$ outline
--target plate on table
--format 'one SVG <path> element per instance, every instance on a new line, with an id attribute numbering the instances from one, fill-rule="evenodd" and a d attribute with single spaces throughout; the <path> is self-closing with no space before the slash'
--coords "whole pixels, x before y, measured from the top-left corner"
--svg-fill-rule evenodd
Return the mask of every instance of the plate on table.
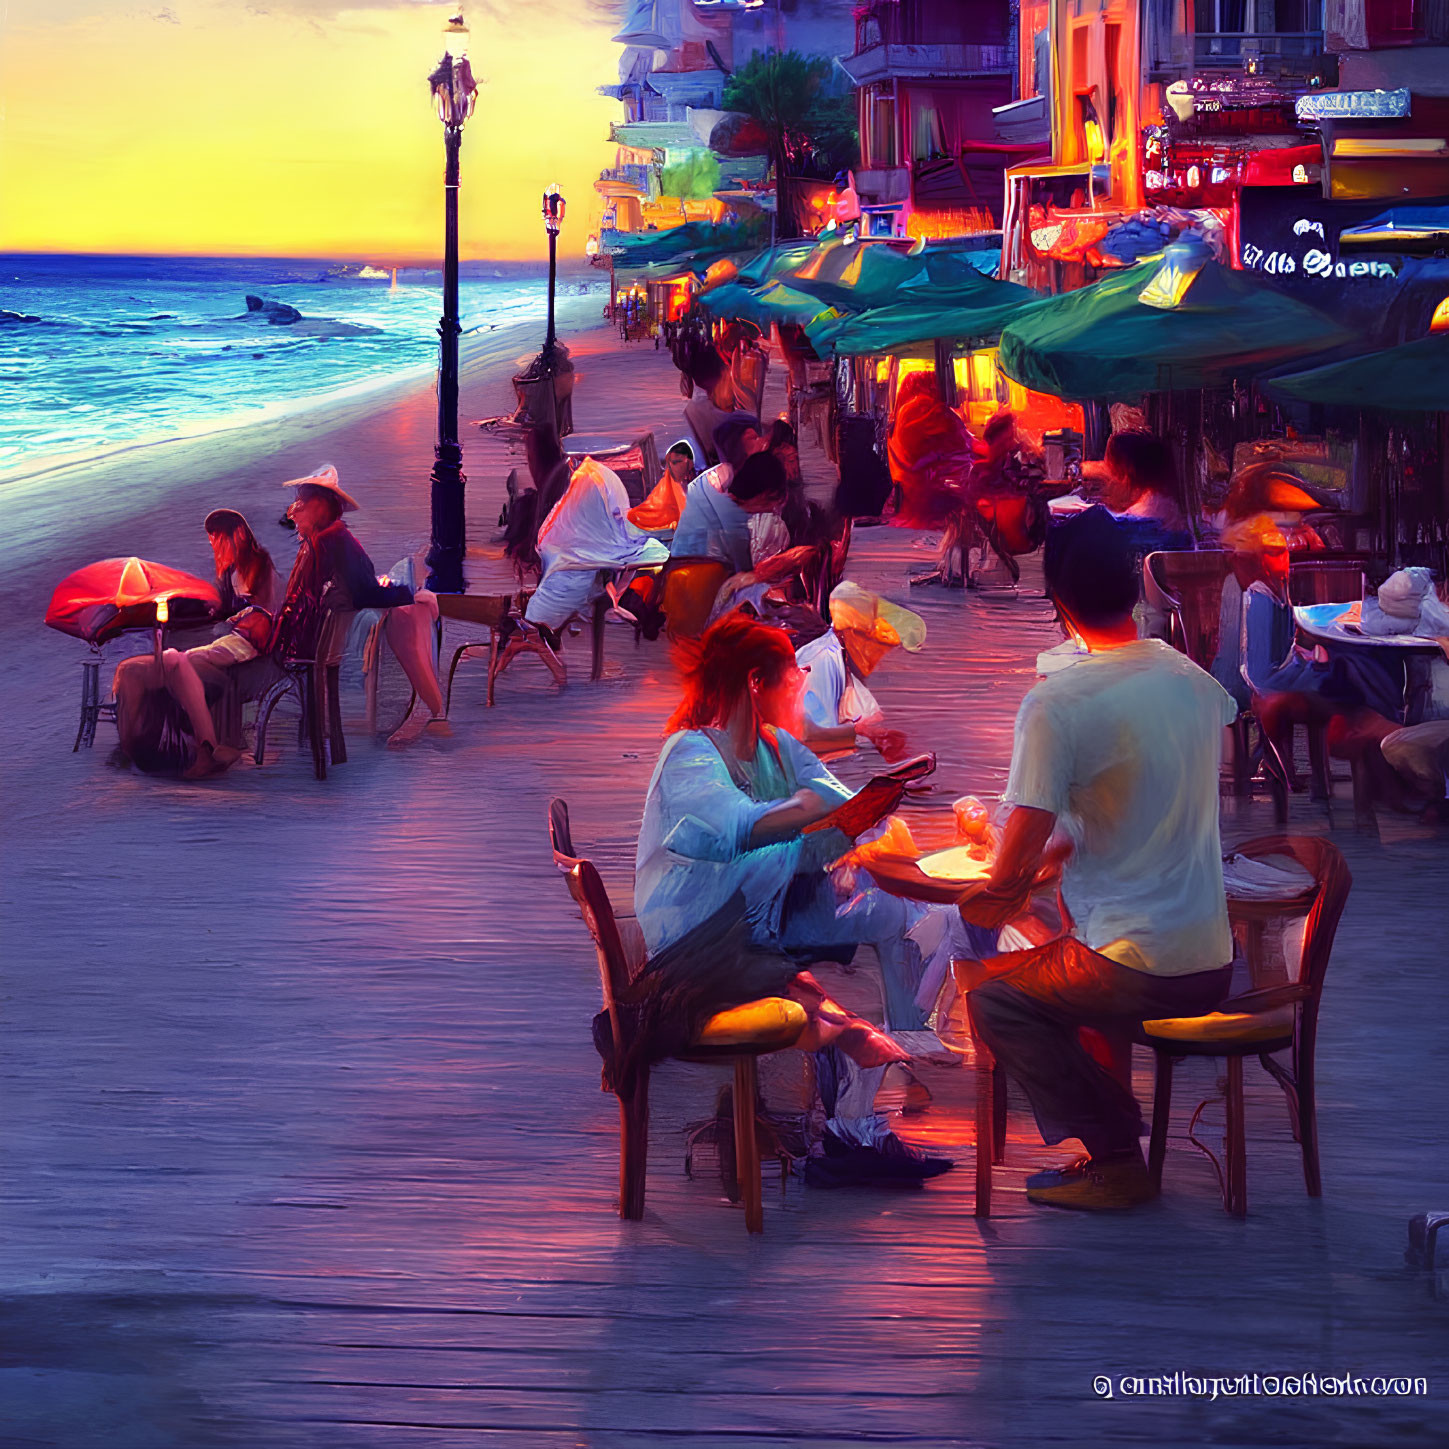
<path id="1" fill-rule="evenodd" d="M 970 861 L 968 866 L 974 873 L 969 876 L 929 876 L 922 867 L 929 862 L 947 861 L 947 870 L 951 869 L 950 860 L 959 854 L 964 855 L 964 848 L 954 848 L 929 855 L 918 861 L 914 858 L 881 855 L 865 857 L 862 864 L 877 885 L 890 894 L 927 903 L 955 904 L 966 888 L 988 878 L 990 867 L 988 862 Z"/>
<path id="2" fill-rule="evenodd" d="M 991 859 L 979 859 L 972 853 L 973 847 L 957 846 L 922 857 L 917 863 L 921 872 L 933 880 L 968 884 L 990 876 L 993 863 Z"/>

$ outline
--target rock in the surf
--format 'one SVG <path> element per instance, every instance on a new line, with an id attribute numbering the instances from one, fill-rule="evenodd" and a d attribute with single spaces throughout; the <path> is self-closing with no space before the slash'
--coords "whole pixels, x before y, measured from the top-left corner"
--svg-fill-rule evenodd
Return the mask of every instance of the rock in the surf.
<path id="1" fill-rule="evenodd" d="M 302 314 L 296 309 L 288 304 L 247 294 L 245 299 L 249 313 L 261 313 L 271 325 L 288 325 L 302 320 Z"/>

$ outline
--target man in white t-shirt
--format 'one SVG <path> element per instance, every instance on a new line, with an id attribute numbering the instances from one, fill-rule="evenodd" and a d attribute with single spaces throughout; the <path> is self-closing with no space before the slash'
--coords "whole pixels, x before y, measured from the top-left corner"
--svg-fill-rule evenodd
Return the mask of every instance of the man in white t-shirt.
<path id="1" fill-rule="evenodd" d="M 1005 1069 L 1027 1091 L 1046 1143 L 1079 1138 L 1090 1156 L 1069 1168 L 1028 1179 L 1030 1200 L 1087 1209 L 1129 1207 L 1154 1195 L 1140 1149 L 1141 1113 L 1132 1092 L 1084 1048 L 1078 1030 L 1089 1027 L 1119 1034 L 1144 1020 L 1206 1013 L 1228 992 L 1233 951 L 1222 876 L 1217 793 L 1223 728 L 1237 715 L 1234 701 L 1210 676 L 1161 641 L 1136 638 L 1137 571 L 1130 543 L 1100 506 L 1052 529 L 1044 554 L 1047 588 L 1069 629 L 1086 643 L 1088 655 L 1033 687 L 1020 707 L 1006 798 L 1013 806 L 991 877 L 961 899 L 962 917 L 977 925 L 998 926 L 1018 915 L 1040 870 L 1063 858 L 1062 893 L 1075 932 L 1034 949 L 1000 956 L 973 971 L 981 981 L 968 997 L 974 1028 Z"/>

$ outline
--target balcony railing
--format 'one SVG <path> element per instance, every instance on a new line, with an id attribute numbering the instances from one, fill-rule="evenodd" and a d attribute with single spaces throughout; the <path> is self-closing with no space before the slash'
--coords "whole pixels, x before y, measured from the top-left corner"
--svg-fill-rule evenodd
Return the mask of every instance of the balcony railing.
<path id="1" fill-rule="evenodd" d="M 647 193 L 649 187 L 650 167 L 643 165 L 630 163 L 605 169 L 600 174 L 603 180 L 619 182 L 634 186 Z"/>
<path id="2" fill-rule="evenodd" d="M 1005 45 L 986 45 L 951 43 L 909 45 L 882 42 L 843 60 L 842 65 L 857 84 L 895 77 L 944 78 L 985 74 L 1009 73 L 1014 67 L 1010 51 Z"/>
<path id="3" fill-rule="evenodd" d="M 1306 57 L 1320 54 L 1325 46 L 1323 30 L 1302 32 L 1197 32 L 1194 43 L 1195 62 L 1201 67 L 1239 69 L 1243 61 L 1254 56 Z"/>

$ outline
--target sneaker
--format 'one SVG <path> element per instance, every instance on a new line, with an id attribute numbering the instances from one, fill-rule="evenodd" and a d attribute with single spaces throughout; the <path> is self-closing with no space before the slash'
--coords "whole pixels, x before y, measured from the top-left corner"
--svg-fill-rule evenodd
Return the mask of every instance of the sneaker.
<path id="1" fill-rule="evenodd" d="M 1038 1187 L 1028 1186 L 1028 1200 L 1036 1203 L 1077 1210 L 1096 1211 L 1122 1210 L 1142 1204 L 1158 1196 L 1139 1151 L 1120 1158 L 1089 1160 L 1079 1169 L 1063 1173 L 1060 1182 Z"/>
<path id="2" fill-rule="evenodd" d="M 953 1160 L 928 1156 L 889 1133 L 876 1147 L 861 1147 L 846 1143 L 827 1129 L 823 1140 L 824 1156 L 807 1159 L 804 1180 L 811 1186 L 830 1188 L 858 1185 L 875 1186 L 913 1186 L 949 1171 L 954 1165 Z"/>

